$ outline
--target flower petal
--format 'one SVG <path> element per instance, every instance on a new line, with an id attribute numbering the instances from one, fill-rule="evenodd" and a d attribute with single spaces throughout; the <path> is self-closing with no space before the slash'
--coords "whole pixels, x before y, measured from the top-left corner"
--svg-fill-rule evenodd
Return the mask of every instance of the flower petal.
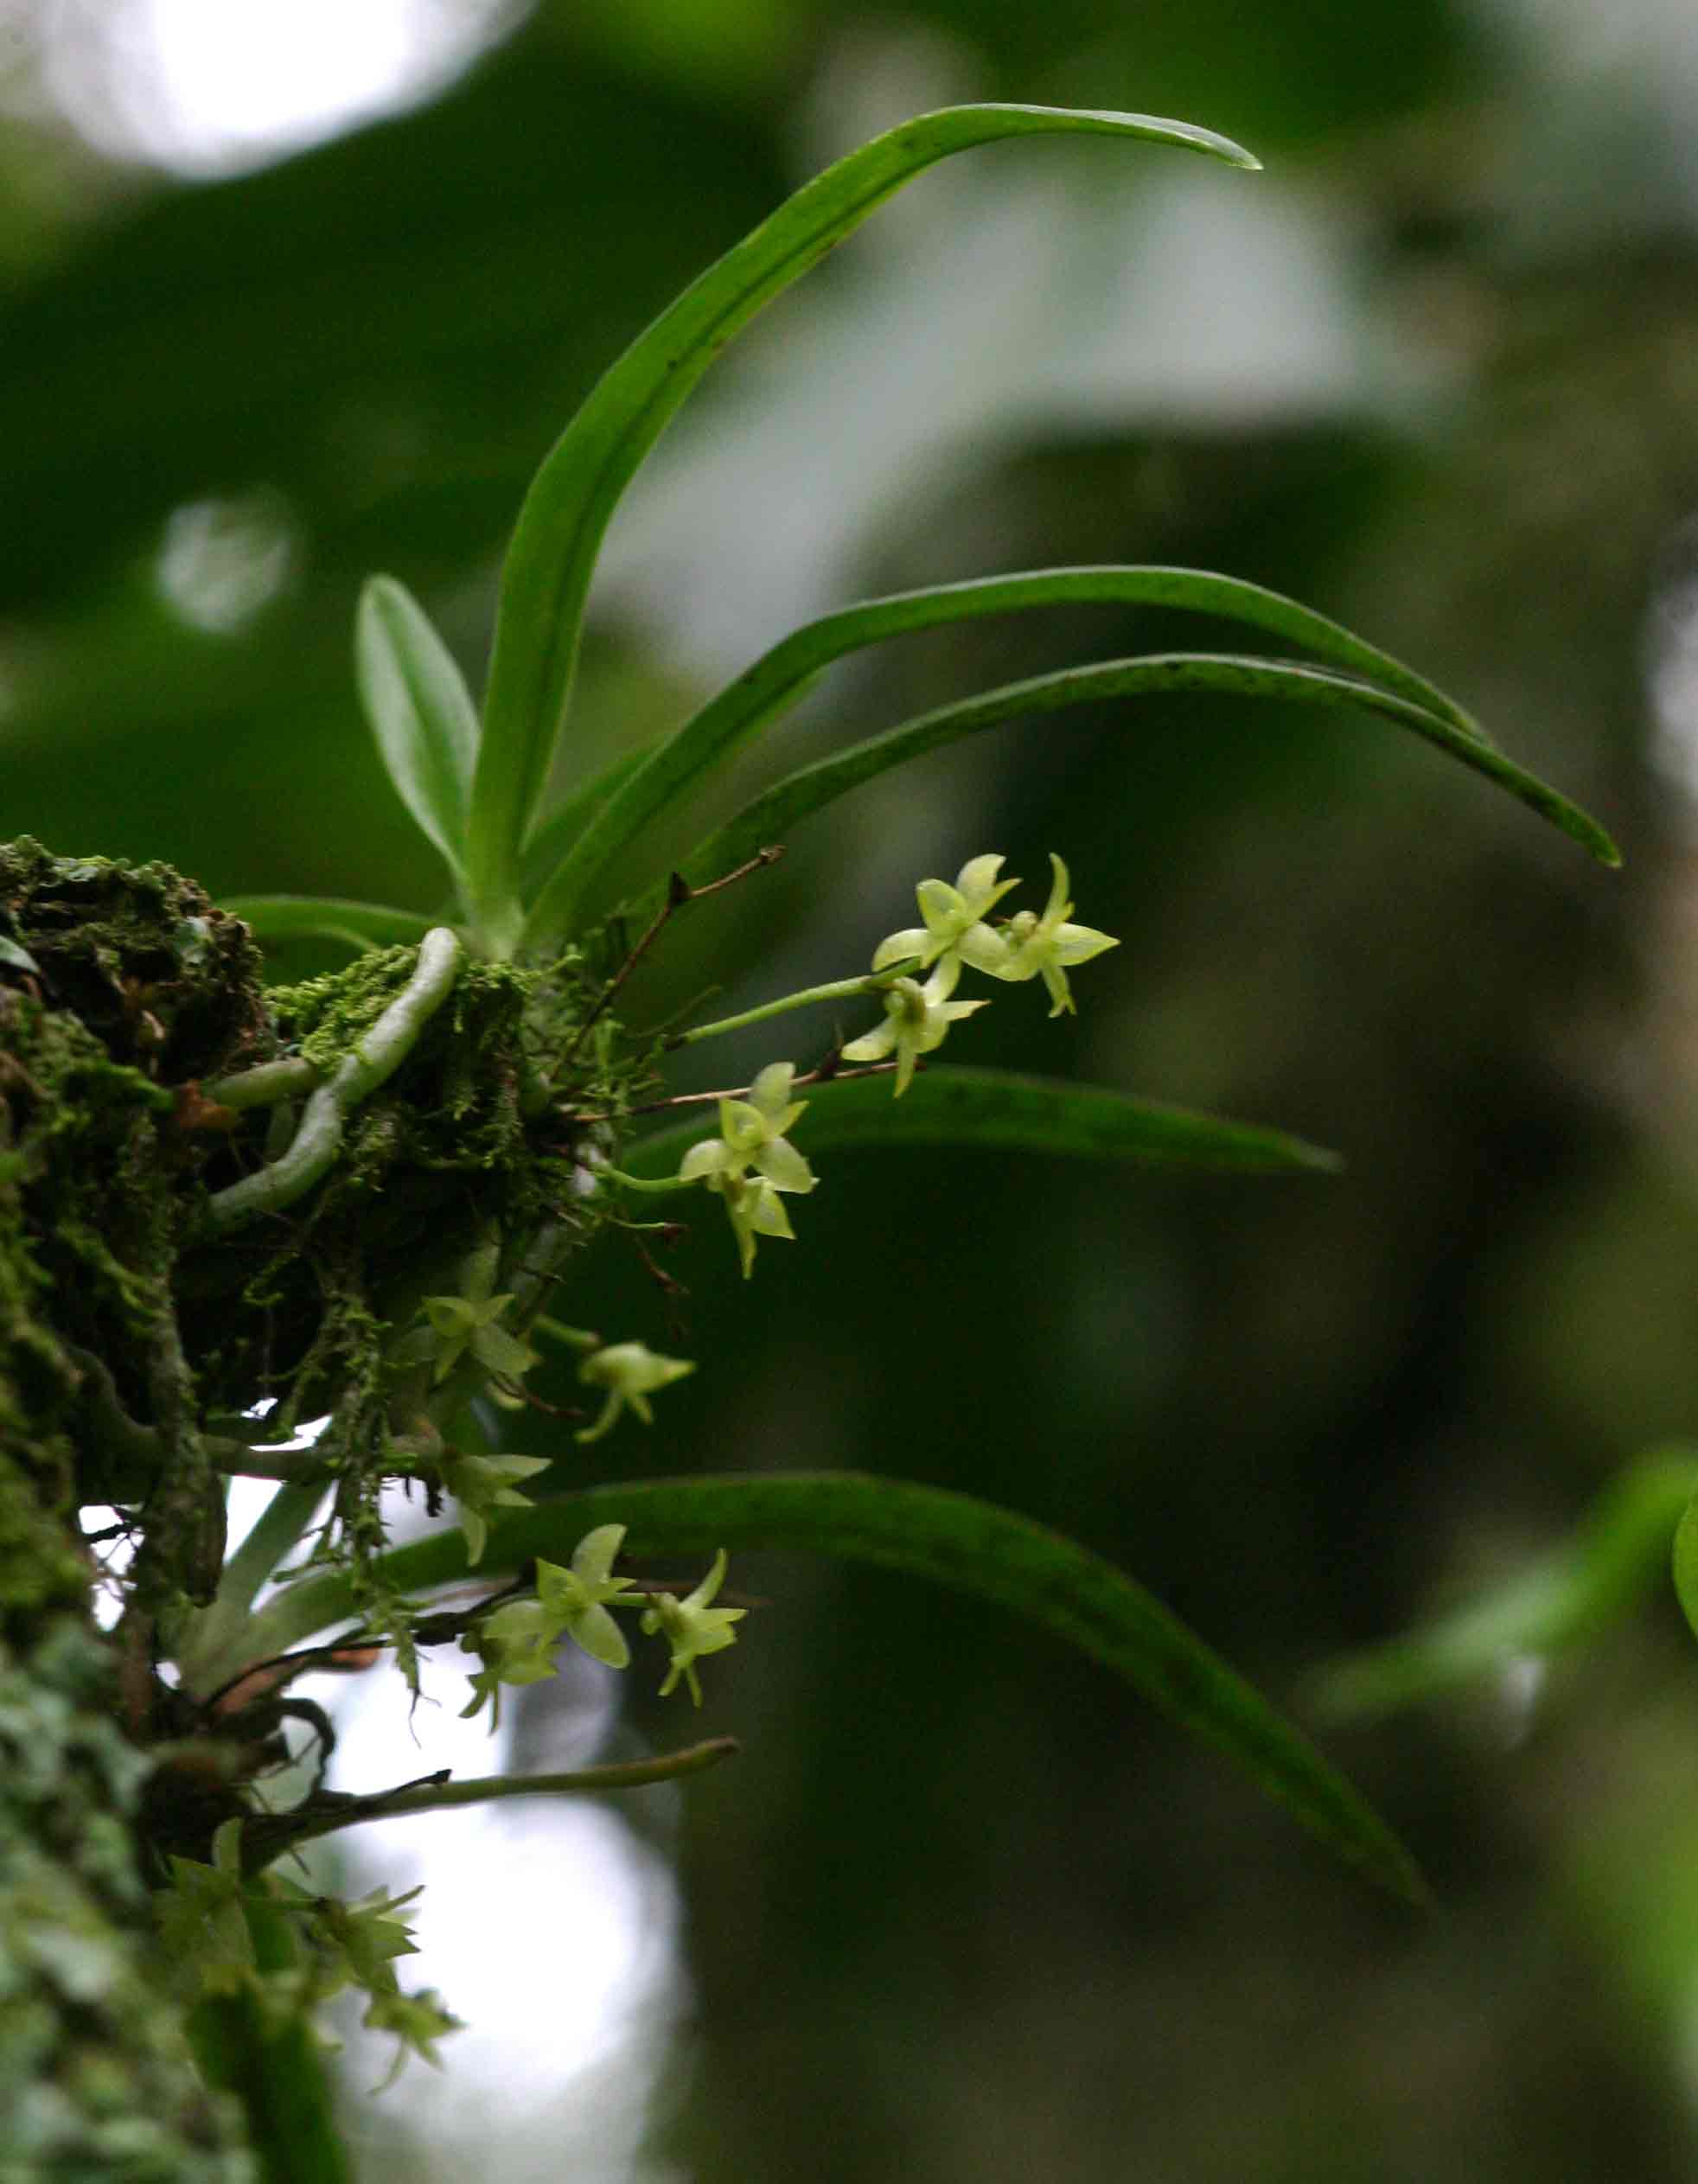
<path id="1" fill-rule="evenodd" d="M 475 1357 L 488 1371 L 515 1378 L 522 1377 L 537 1363 L 536 1353 L 523 1341 L 499 1326 L 490 1324 L 475 1328 L 470 1338 L 470 1347 Z"/>
<path id="2" fill-rule="evenodd" d="M 813 1191 L 818 1181 L 805 1157 L 785 1138 L 778 1137 L 760 1150 L 755 1157 L 755 1165 L 775 1189 L 799 1193 Z"/>
<path id="3" fill-rule="evenodd" d="M 582 1651 L 611 1668 L 622 1669 L 629 1665 L 631 1653 L 625 1635 L 606 1607 L 597 1603 L 576 1612 L 565 1623 L 565 1633 Z"/>
<path id="4" fill-rule="evenodd" d="M 571 1573 L 589 1586 L 604 1585 L 610 1580 L 613 1564 L 620 1551 L 627 1528 L 616 1523 L 597 1526 L 581 1539 L 571 1557 Z"/>
<path id="5" fill-rule="evenodd" d="M 931 960 L 943 946 L 927 928 L 907 929 L 890 936 L 879 943 L 871 960 L 871 970 L 878 972 L 896 962 L 916 956 L 922 959 L 922 965 Z"/>
<path id="6" fill-rule="evenodd" d="M 929 1007 L 947 999 L 959 982 L 961 967 L 961 956 L 953 953 L 944 956 L 936 965 L 921 991 L 923 1000 Z"/>
<path id="7" fill-rule="evenodd" d="M 1118 938 L 1099 930 L 1071 923 L 1063 923 L 1055 931 L 1050 942 L 1054 960 L 1064 966 L 1073 966 L 1088 961 L 1108 948 L 1120 944 Z"/>
<path id="8" fill-rule="evenodd" d="M 842 1057 L 851 1062 L 869 1063 L 884 1059 L 897 1044 L 897 1031 L 895 1020 L 888 1017 L 871 1031 L 842 1048 Z"/>
<path id="9" fill-rule="evenodd" d="M 970 859 L 961 869 L 955 884 L 967 905 L 968 916 L 973 920 L 981 919 L 993 904 L 1021 884 L 1018 878 L 999 881 L 997 877 L 1005 859 L 1002 854 L 990 853 Z"/>
<path id="10" fill-rule="evenodd" d="M 791 1084 L 795 1075 L 795 1063 L 788 1061 L 781 1061 L 767 1065 L 757 1074 L 750 1090 L 750 1103 L 770 1120 L 783 1112 L 788 1105 Z"/>
<path id="11" fill-rule="evenodd" d="M 1005 981 L 1025 980 L 1036 974 L 1036 964 L 1025 964 L 1005 935 L 987 924 L 979 923 L 964 934 L 959 944 L 959 955 L 968 965 L 984 974 Z"/>
<path id="12" fill-rule="evenodd" d="M 752 1211 L 750 1217 L 750 1226 L 758 1234 L 795 1241 L 795 1234 L 782 1200 L 770 1186 L 762 1185 L 757 1188 Z"/>
<path id="13" fill-rule="evenodd" d="M 971 921 L 973 915 L 961 892 L 948 883 L 935 878 L 920 880 L 916 888 L 916 898 L 926 929 L 937 940 L 948 946 L 954 932 Z"/>
<path id="14" fill-rule="evenodd" d="M 718 1175 L 733 1162 L 734 1155 L 723 1138 L 714 1137 L 699 1141 L 686 1151 L 680 1165 L 679 1176 L 680 1181 L 693 1181 Z"/>
<path id="15" fill-rule="evenodd" d="M 1068 898 L 1069 882 L 1067 867 L 1062 859 L 1054 853 L 1050 853 L 1050 860 L 1054 875 L 1052 887 L 1041 922 L 1045 928 L 1058 924 L 1069 916 L 1073 906 Z"/>

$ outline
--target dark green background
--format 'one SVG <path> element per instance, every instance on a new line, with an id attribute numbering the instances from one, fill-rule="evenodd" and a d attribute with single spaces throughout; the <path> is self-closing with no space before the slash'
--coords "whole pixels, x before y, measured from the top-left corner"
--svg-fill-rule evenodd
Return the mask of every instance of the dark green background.
<path id="1" fill-rule="evenodd" d="M 1696 32 L 1631 13 L 1613 61 L 1508 10 L 1299 0 L 1118 7 L 922 0 L 874 23 L 844 7 L 550 4 L 434 105 L 246 178 L 197 187 L 98 161 L 41 114 L 0 137 L 0 725 L 8 824 L 62 851 L 168 856 L 219 891 L 286 887 L 433 904 L 437 877 L 380 778 L 354 706 L 348 636 L 360 578 L 387 567 L 428 601 L 476 681 L 488 642 L 498 554 L 526 478 L 593 374 L 673 291 L 806 171 L 821 86 L 859 82 L 878 124 L 876 53 L 918 54 L 961 94 L 1124 105 L 1207 123 L 1248 141 L 1330 236 L 1354 397 L 1200 411 L 1178 399 L 1000 414 L 853 549 L 844 594 L 1074 559 L 1191 561 L 1274 583 L 1413 660 L 1620 834 L 1629 864 L 1612 878 L 1482 783 L 1376 725 L 1195 701 L 1129 708 L 975 745 L 797 842 L 781 872 L 702 913 L 632 999 L 658 1014 L 726 968 L 738 999 L 848 970 L 910 912 L 907 882 L 994 846 L 1035 884 L 1062 848 L 1084 918 L 1124 942 L 1078 975 L 1081 1019 L 1053 1026 L 1023 988 L 971 1026 L 971 1057 L 1058 1070 L 1292 1127 L 1347 1156 L 1337 1179 L 1148 1178 L 997 1159 L 841 1153 L 745 1289 L 712 1217 L 677 1252 L 699 1375 L 604 1453 L 614 1466 L 857 1465 L 999 1497 L 1112 1554 L 1282 1699 L 1313 1664 L 1457 1596 L 1557 1534 L 1647 1439 L 1698 1430 L 1692 822 L 1679 789 L 1649 769 L 1648 655 L 1680 583 L 1698 483 L 1698 202 L 1679 127 Z M 704 1725 L 744 1736 L 745 1759 L 691 1789 L 680 1849 L 700 2021 L 681 2048 L 655 2142 L 699 2184 L 961 2184 L 1673 2178 L 1690 2174 L 1698 1935 L 1698 1664 L 1669 1600 L 1554 1677 L 1530 1722 L 1486 1695 L 1330 1743 L 1427 1862 L 1446 1910 L 1424 1926 L 1369 1899 L 1217 1763 L 1191 1752 L 1094 1670 L 974 1607 L 880 1577 L 775 1561 L 739 1574 L 776 1605 L 712 1671 Z M 788 749 L 815 748 L 1002 677 L 1199 633 L 1105 610 L 907 642 L 833 686 Z M 253 507 L 291 543 L 287 583 L 226 632 L 186 623 L 155 577 L 171 511 L 213 497 Z M 584 679 L 585 737 L 601 751 L 664 723 L 709 681 L 631 610 L 595 624 Z M 803 340 L 810 288 L 766 322 L 755 374 L 708 383 L 693 449 L 816 380 L 821 436 L 858 362 Z M 1177 155 L 1062 144 L 980 155 L 963 219 L 1028 188 L 1167 186 Z M 600 1268 L 574 1316 L 678 1347 L 639 1268 Z M 924 275 L 897 213 L 812 286 Z M 718 549 L 729 569 L 747 549 L 733 495 Z"/>

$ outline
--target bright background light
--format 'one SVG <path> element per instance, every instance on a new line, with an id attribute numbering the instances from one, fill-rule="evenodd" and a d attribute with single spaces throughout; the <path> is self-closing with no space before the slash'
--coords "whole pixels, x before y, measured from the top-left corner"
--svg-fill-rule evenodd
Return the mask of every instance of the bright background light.
<path id="1" fill-rule="evenodd" d="M 139 158 L 184 175 L 209 177 L 261 166 L 373 118 L 416 104 L 437 92 L 509 29 L 526 10 L 520 0 L 57 0 L 48 24 L 48 71 L 54 93 L 84 135 L 111 156 Z"/>
<path id="2" fill-rule="evenodd" d="M 566 2174 L 581 2184 L 663 2184 L 667 2173 L 643 2159 L 651 2101 L 690 1999 L 680 1947 L 680 1895 L 667 1856 L 626 1819 L 630 1798 L 539 1798 L 364 1825 L 316 1847 L 310 1860 L 320 1885 L 351 1899 L 380 1885 L 399 1894 L 423 1882 L 424 1892 L 407 1913 L 420 1951 L 400 1966 L 404 1988 L 435 1987 L 467 2028 L 444 2043 L 440 2074 L 410 2059 L 395 2086 L 374 2104 L 350 2104 L 346 2128 L 362 2136 L 361 2174 L 405 2173 L 410 2184 L 450 2184 L 489 2157 L 491 2116 L 499 2117 L 501 2184 L 543 2184 Z M 510 1737 L 461 1717 L 470 1659 L 450 1648 L 426 1657 L 421 1703 L 412 1708 L 393 1669 L 301 1678 L 292 1689 L 332 1714 L 338 1740 L 325 1783 L 337 1791 L 369 1793 L 444 1766 L 463 1779 L 512 1769 Z M 617 1744 L 618 1676 L 565 1646 L 539 1732 L 529 1734 L 525 1772 L 565 1770 L 635 1753 Z M 362 2034 L 354 2011 L 339 2022 L 349 2091 L 379 2084 L 390 2070 L 393 2040 Z M 276 1491 L 265 1482 L 237 1479 L 231 1488 L 229 1549 L 239 1547 Z M 636 1792 L 652 1831 L 668 1836 L 680 1802 L 672 1785 Z M 397 1541 L 421 1529 L 418 1504 L 392 1491 L 385 1513 Z"/>

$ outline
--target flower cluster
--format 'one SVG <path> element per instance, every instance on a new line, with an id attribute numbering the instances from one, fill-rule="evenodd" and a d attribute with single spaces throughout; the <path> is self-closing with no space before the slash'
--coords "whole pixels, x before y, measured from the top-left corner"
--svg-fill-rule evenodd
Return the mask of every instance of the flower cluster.
<path id="1" fill-rule="evenodd" d="M 954 967 L 944 992 L 952 991 L 961 963 L 1001 980 L 1018 983 L 1041 976 L 1052 999 L 1051 1017 L 1076 1011 L 1065 972 L 1118 944 L 1116 938 L 1097 929 L 1072 923 L 1068 869 L 1060 857 L 1051 853 L 1052 888 L 1043 914 L 1022 911 L 993 925 L 986 922 L 987 910 L 1020 883 L 997 878 L 1005 859 L 993 853 L 972 859 L 962 868 L 954 886 L 935 879 L 922 881 L 916 891 L 924 925 L 890 935 L 872 958 L 874 970 L 917 953 L 923 966 L 938 965 L 934 978 Z M 882 1028 L 856 1045 L 866 1047 L 882 1037 Z M 846 1059 L 880 1058 L 860 1056 L 853 1046 L 845 1050 Z M 976 1005 L 954 1005 L 961 1012 Z"/>
<path id="2" fill-rule="evenodd" d="M 884 997 L 885 1021 L 842 1050 L 846 1061 L 871 1063 L 896 1056 L 896 1095 L 909 1089 L 919 1057 L 937 1049 L 953 1025 L 986 1004 L 951 999 L 964 964 L 1002 981 L 1019 982 L 1042 976 L 1052 1000 L 1051 1017 L 1075 1010 L 1065 971 L 1119 943 L 1107 933 L 1069 923 L 1072 911 L 1066 865 L 1052 853 L 1053 886 L 1044 913 L 1025 911 L 990 924 L 986 913 L 1019 883 L 999 878 L 1004 857 L 993 853 L 974 858 L 962 867 L 954 885 L 938 879 L 922 880 L 916 892 L 923 924 L 892 934 L 880 943 L 871 960 L 874 972 L 916 957 L 930 974 L 922 986 L 911 977 L 897 977 Z"/>
<path id="3" fill-rule="evenodd" d="M 732 1626 L 748 1611 L 712 1606 L 726 1572 L 726 1555 L 721 1549 L 705 1579 L 686 1596 L 638 1591 L 631 1580 L 612 1574 L 627 1528 L 611 1523 L 594 1529 L 578 1543 L 568 1568 L 538 1559 L 534 1594 L 507 1602 L 482 1618 L 460 1643 L 482 1662 L 462 1718 L 476 1715 L 488 1701 L 493 1728 L 498 1721 L 501 1688 L 537 1683 L 555 1675 L 554 1650 L 564 1637 L 606 1666 L 621 1670 L 630 1664 L 629 1644 L 610 1610 L 642 1608 L 642 1632 L 666 1638 L 671 1657 L 661 1695 L 668 1695 L 683 1678 L 698 1706 L 702 1697 L 693 1663 L 734 1643 Z"/>
<path id="4" fill-rule="evenodd" d="M 433 1989 L 402 1990 L 394 1960 L 418 1952 L 403 1912 L 421 1891 L 417 1887 L 396 1897 L 381 1887 L 352 1903 L 319 1894 L 282 1875 L 245 1875 L 241 1851 L 242 1817 L 223 1822 L 214 1835 L 210 1864 L 173 1854 L 167 1862 L 167 1882 L 152 1897 L 161 1941 L 176 1984 L 187 2000 L 248 1994 L 258 2007 L 261 2026 L 270 2034 L 348 1986 L 362 1990 L 368 2002 L 362 2022 L 368 2029 L 393 2033 L 399 2041 L 391 2079 L 411 2052 L 439 2068 L 435 2042 L 461 2027 Z M 252 1910 L 284 1928 L 284 1945 L 263 1965 L 253 1938 Z"/>
<path id="5" fill-rule="evenodd" d="M 990 922 L 989 914 L 1020 882 L 1000 878 L 1004 856 L 986 853 L 964 864 L 954 884 L 926 878 L 916 888 L 922 924 L 889 935 L 873 953 L 871 978 L 811 988 L 688 1034 L 693 1038 L 712 1035 L 808 1002 L 872 991 L 882 997 L 884 1021 L 841 1049 L 842 1060 L 860 1065 L 894 1063 L 894 1093 L 908 1091 L 921 1058 L 939 1048 L 953 1025 L 987 1005 L 986 999 L 954 999 L 964 966 L 1006 983 L 1042 979 L 1051 999 L 1051 1018 L 1076 1009 L 1066 972 L 1119 943 L 1112 935 L 1073 923 L 1068 868 L 1052 853 L 1053 883 L 1045 910 Z M 817 1178 L 786 1135 L 808 1103 L 792 1101 L 795 1065 L 778 1062 L 763 1070 L 746 1095 L 720 1098 L 720 1134 L 691 1146 L 670 1185 L 618 1178 L 635 1189 L 661 1189 L 702 1181 L 725 1199 L 746 1278 L 751 1274 L 758 1236 L 795 1238 L 782 1194 L 812 1191 Z"/>
<path id="6" fill-rule="evenodd" d="M 526 1685 L 554 1676 L 553 1650 L 563 1636 L 608 1666 L 622 1670 L 630 1660 L 629 1644 L 609 1611 L 610 1605 L 633 1606 L 630 1581 L 610 1574 L 627 1528 L 610 1523 L 595 1529 L 579 1542 L 567 1568 L 539 1558 L 534 1595 L 506 1603 L 484 1618 L 461 1640 L 463 1649 L 478 1654 L 482 1663 L 462 1717 L 474 1715 L 489 1701 L 492 1728 L 498 1722 L 501 1685 Z"/>
<path id="7" fill-rule="evenodd" d="M 393 1349 L 392 1358 L 400 1368 L 426 1372 L 434 1389 L 468 1356 L 493 1374 L 483 1392 L 509 1408 L 526 1400 L 522 1378 L 539 1361 L 528 1343 L 498 1324 L 513 1300 L 512 1293 L 495 1294 L 496 1251 L 492 1245 L 469 1254 L 460 1268 L 463 1294 L 427 1296 L 420 1301 L 420 1320 Z M 551 1459 L 513 1453 L 469 1452 L 445 1440 L 425 1411 L 395 1402 L 391 1419 L 399 1422 L 389 1445 L 398 1469 L 433 1475 L 454 1498 L 472 1567 L 483 1558 L 491 1512 L 532 1506 L 521 1485 L 548 1469 Z M 538 1315 L 532 1324 L 582 1353 L 578 1379 L 603 1394 L 602 1407 L 593 1423 L 577 1433 L 580 1444 L 604 1438 L 627 1408 L 645 1424 L 654 1423 L 648 1396 L 695 1370 L 693 1362 L 661 1356 L 637 1340 L 603 1344 L 599 1336 Z"/>

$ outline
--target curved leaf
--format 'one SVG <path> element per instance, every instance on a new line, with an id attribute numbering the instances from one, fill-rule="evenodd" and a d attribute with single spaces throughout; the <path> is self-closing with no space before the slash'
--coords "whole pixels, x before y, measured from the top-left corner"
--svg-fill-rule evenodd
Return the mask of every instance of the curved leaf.
<path id="1" fill-rule="evenodd" d="M 461 879 L 469 797 L 479 736 L 477 715 L 456 663 L 418 602 L 396 579 L 380 575 L 370 578 L 362 590 L 355 623 L 355 674 L 365 709 L 389 778 L 416 822 L 443 854 L 457 882 Z"/>
<path id="2" fill-rule="evenodd" d="M 751 855 L 755 848 L 782 841 L 798 822 L 878 775 L 973 733 L 1016 719 L 1115 698 L 1200 691 L 1376 712 L 1421 737 L 1502 786 L 1608 865 L 1621 861 L 1612 840 L 1597 823 L 1554 789 L 1450 720 L 1388 689 L 1308 663 L 1222 655 L 1165 654 L 1083 666 L 1007 685 L 973 699 L 944 706 L 782 779 L 690 855 L 681 868 L 686 880 L 698 884 Z M 630 911 L 639 917 L 659 904 L 653 892 Z"/>
<path id="3" fill-rule="evenodd" d="M 1374 1718 L 1501 1670 L 1518 1656 L 1548 1654 L 1584 1641 L 1617 1619 L 1660 1581 L 1677 1524 L 1682 1533 L 1698 1533 L 1681 1518 L 1698 1487 L 1698 1451 L 1670 1447 L 1644 1457 L 1605 1491 L 1572 1541 L 1484 1597 L 1431 1626 L 1338 1661 L 1314 1677 L 1314 1703 L 1335 1721 Z M 1698 1536 L 1688 1537 L 1688 1581 L 1698 1587 Z M 1689 1619 L 1698 1606 L 1698 1590 L 1682 1591 Z M 1677 1581 L 1682 1556 L 1676 1548 Z"/>
<path id="4" fill-rule="evenodd" d="M 1296 1728 L 1152 1596 L 1108 1562 L 1037 1522 L 960 1493 L 851 1472 L 705 1478 L 591 1487 L 503 1517 L 491 1527 L 479 1575 L 510 1573 L 538 1555 L 565 1561 L 583 1535 L 604 1522 L 626 1524 L 629 1555 L 780 1549 L 819 1552 L 906 1572 L 1005 1607 L 1085 1652 L 1130 1683 L 1192 1734 L 1225 1752 L 1335 1851 L 1396 1894 L 1418 1902 L 1426 1892 L 1411 1857 L 1382 1820 Z M 349 1614 L 354 1595 L 345 1576 L 299 1585 L 265 1618 L 266 1651 L 303 1638 Z M 462 1580 L 468 1572 L 464 1536 L 456 1529 L 380 1557 L 374 1581 L 412 1593 Z"/>
<path id="5" fill-rule="evenodd" d="M 741 328 L 915 176 L 945 156 L 999 138 L 1062 133 L 1097 134 L 1168 144 L 1254 169 L 1259 163 L 1230 140 L 1206 130 L 1150 117 L 1009 105 L 971 105 L 920 116 L 873 139 L 814 178 L 690 285 L 603 375 L 552 449 L 527 495 L 504 570 L 482 749 L 473 794 L 467 868 L 480 904 L 489 906 L 512 895 L 520 853 L 543 788 L 570 695 L 585 597 L 604 529 L 626 485 L 688 393 Z"/>
<path id="6" fill-rule="evenodd" d="M 394 907 L 346 900 L 279 894 L 227 897 L 220 907 L 249 923 L 262 941 L 276 942 L 299 939 L 329 939 L 361 949 L 418 944 L 437 920 Z"/>
<path id="7" fill-rule="evenodd" d="M 1675 1587 L 1684 1614 L 1695 1634 L 1698 1634 L 1698 1491 L 1695 1491 L 1678 1522 L 1674 1542 L 1672 1561 Z"/>
<path id="8" fill-rule="evenodd" d="M 847 607 L 797 629 L 759 659 L 676 731 L 603 808 L 556 871 L 531 915 L 529 937 L 548 939 L 570 930 L 575 913 L 642 830 L 754 734 L 790 710 L 823 667 L 848 654 L 900 635 L 987 616 L 1053 605 L 1094 603 L 1139 604 L 1211 615 L 1257 626 L 1405 696 L 1483 744 L 1491 741 L 1472 718 L 1424 679 L 1330 619 L 1264 586 L 1216 573 L 1161 566 L 1111 565 L 1033 572 L 929 587 Z"/>
<path id="9" fill-rule="evenodd" d="M 842 1078 L 798 1087 L 808 1110 L 797 1129 L 808 1148 L 868 1144 L 880 1148 L 948 1145 L 1214 1169 L 1332 1171 L 1341 1165 L 1333 1153 L 1280 1132 L 1131 1097 L 1117 1091 L 988 1069 L 943 1066 L 917 1074 L 902 1100 L 893 1099 L 889 1076 Z M 630 1173 L 654 1178 L 675 1172 L 687 1147 L 716 1126 L 716 1110 L 702 1108 L 691 1119 L 655 1133 L 622 1151 L 620 1163 Z"/>

